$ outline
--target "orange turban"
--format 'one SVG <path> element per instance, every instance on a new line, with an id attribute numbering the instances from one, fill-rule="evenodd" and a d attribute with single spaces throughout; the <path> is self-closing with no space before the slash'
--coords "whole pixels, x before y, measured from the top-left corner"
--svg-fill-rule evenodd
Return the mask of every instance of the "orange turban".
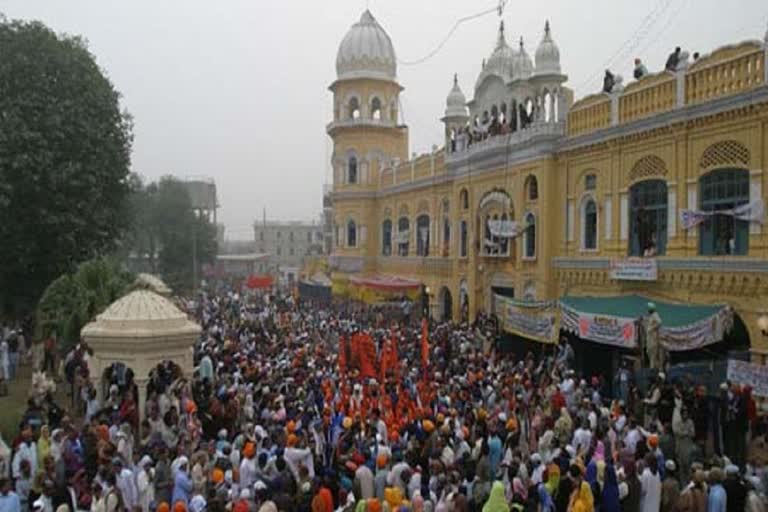
<path id="1" fill-rule="evenodd" d="M 170 507 L 168 503 L 166 502 L 161 502 L 157 507 L 156 511 L 159 512 L 170 512 Z"/>
<path id="2" fill-rule="evenodd" d="M 190 400 L 188 400 L 186 404 L 186 411 L 188 414 L 192 414 L 196 412 L 197 412 L 197 407 L 194 401 Z M 178 503 L 174 505 L 174 510 L 178 504 Z"/>
<path id="3" fill-rule="evenodd" d="M 97 427 L 96 426 L 97 434 L 99 439 L 105 441 L 109 441 L 110 436 L 109 435 L 109 429 L 107 426 L 102 424 Z"/>
<path id="4" fill-rule="evenodd" d="M 348 429 L 352 427 L 353 421 L 351 417 L 348 416 L 344 418 L 342 424 L 343 428 L 348 430 Z"/>
<path id="5" fill-rule="evenodd" d="M 288 422 L 286 426 L 286 429 L 289 434 L 293 434 L 295 432 L 296 428 L 296 423 L 292 420 Z"/>
<path id="6" fill-rule="evenodd" d="M 180 500 L 176 501 L 173 508 L 173 512 L 186 512 L 186 506 L 184 502 Z"/>
<path id="7" fill-rule="evenodd" d="M 654 448 L 654 449 L 658 447 L 659 441 L 659 440 L 657 435 L 652 435 L 648 437 L 648 443 L 649 447 Z"/>
<path id="8" fill-rule="evenodd" d="M 381 453 L 377 456 L 376 460 L 376 464 L 378 468 L 383 468 L 386 466 L 387 462 L 387 458 L 386 454 L 382 453 Z"/>
<path id="9" fill-rule="evenodd" d="M 380 512 L 381 510 L 381 506 L 380 502 L 376 499 L 372 498 L 367 500 L 366 507 L 367 512 Z"/>
<path id="10" fill-rule="evenodd" d="M 294 434 L 290 434 L 287 438 L 287 446 L 290 447 L 294 447 L 298 442 L 298 437 Z"/>
<path id="11" fill-rule="evenodd" d="M 433 422 L 429 420 L 424 420 L 422 423 L 423 430 L 430 434 L 434 429 L 435 427 Z"/>
<path id="12" fill-rule="evenodd" d="M 219 484 L 223 482 L 224 478 L 224 472 L 219 468 L 214 468 L 212 472 L 212 476 L 211 478 L 214 483 L 218 485 Z"/>
<path id="13" fill-rule="evenodd" d="M 251 442 L 247 442 L 244 447 L 243 452 L 244 455 L 248 458 L 252 458 L 255 454 L 255 445 Z"/>

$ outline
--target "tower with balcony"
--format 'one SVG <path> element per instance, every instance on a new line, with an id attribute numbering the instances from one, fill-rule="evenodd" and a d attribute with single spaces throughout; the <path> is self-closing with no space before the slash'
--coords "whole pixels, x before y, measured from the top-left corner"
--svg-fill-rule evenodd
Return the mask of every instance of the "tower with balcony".
<path id="1" fill-rule="evenodd" d="M 399 95 L 403 89 L 396 79 L 396 56 L 390 37 L 367 9 L 358 22 L 351 27 L 340 44 L 336 60 L 337 78 L 329 88 L 333 95 L 333 118 L 326 129 L 333 142 L 332 166 L 333 170 L 333 214 L 334 232 L 333 253 L 337 261 L 348 260 L 350 270 L 360 268 L 360 262 L 369 261 L 376 253 L 378 234 L 375 201 L 362 199 L 372 194 L 378 186 L 380 171 L 408 158 L 408 132 L 406 127 L 399 123 Z"/>

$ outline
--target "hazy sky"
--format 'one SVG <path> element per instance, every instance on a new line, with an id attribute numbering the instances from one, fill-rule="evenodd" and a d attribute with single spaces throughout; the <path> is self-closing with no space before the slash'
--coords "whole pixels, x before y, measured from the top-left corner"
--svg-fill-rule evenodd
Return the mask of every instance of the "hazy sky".
<path id="1" fill-rule="evenodd" d="M 252 238 L 251 224 L 266 209 L 269 219 L 316 219 L 321 209 L 322 183 L 329 181 L 330 142 L 324 130 L 333 109 L 328 85 L 334 80 L 336 51 L 343 36 L 367 5 L 393 39 L 398 59 L 417 60 L 435 48 L 458 19 L 497 5 L 497 0 L 159 0 L 0 0 L 0 11 L 10 18 L 40 19 L 56 31 L 82 35 L 89 41 L 91 51 L 123 96 L 123 105 L 135 118 L 134 170 L 151 180 L 164 174 L 213 177 L 217 183 L 220 205 L 219 217 L 226 225 L 228 238 Z M 524 2 L 509 0 L 504 15 L 509 44 L 523 36 L 531 56 L 542 36 L 544 21 L 550 18 L 553 36 L 560 49 L 562 67 L 577 98 L 599 87 L 602 70 L 609 66 L 629 78 L 634 56 L 641 56 L 652 72 L 662 66 L 671 48 L 677 45 L 704 54 L 720 45 L 748 39 L 763 39 L 768 18 L 768 4 L 763 0 L 543 0 Z M 440 121 L 454 71 L 469 100 L 482 60 L 493 51 L 499 16 L 491 14 L 461 25 L 437 55 L 417 66 L 398 65 L 399 82 L 406 88 L 401 98 L 404 120 L 410 127 L 411 151 L 422 152 L 443 141 Z"/>

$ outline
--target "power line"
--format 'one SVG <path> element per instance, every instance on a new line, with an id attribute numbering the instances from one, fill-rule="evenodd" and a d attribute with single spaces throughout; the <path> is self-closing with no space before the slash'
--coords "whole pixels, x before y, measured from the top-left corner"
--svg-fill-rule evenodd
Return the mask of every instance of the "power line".
<path id="1" fill-rule="evenodd" d="M 499 0 L 498 4 L 494 7 L 472 15 L 459 18 L 454 24 L 447 34 L 434 49 L 423 57 L 412 61 L 405 61 L 398 58 L 398 63 L 404 66 L 412 66 L 420 64 L 430 59 L 439 53 L 461 24 L 487 15 L 496 12 L 501 16 L 503 14 L 503 10 L 506 4 L 506 0 Z"/>
<path id="2" fill-rule="evenodd" d="M 603 70 L 608 69 L 618 60 L 622 59 L 636 48 L 640 41 L 645 38 L 649 30 L 656 24 L 658 20 L 670 6 L 673 0 L 660 0 L 658 4 L 645 16 L 638 27 L 627 40 L 624 41 L 605 63 L 586 79 L 575 88 L 580 89 L 588 85 L 598 77 Z"/>

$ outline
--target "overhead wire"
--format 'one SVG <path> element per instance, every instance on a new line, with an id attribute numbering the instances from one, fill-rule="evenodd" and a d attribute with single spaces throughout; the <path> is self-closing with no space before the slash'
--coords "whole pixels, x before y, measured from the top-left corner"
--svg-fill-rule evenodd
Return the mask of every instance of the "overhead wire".
<path id="1" fill-rule="evenodd" d="M 618 61 L 622 60 L 634 50 L 647 35 L 648 31 L 657 23 L 659 19 L 669 8 L 674 0 L 660 0 L 652 10 L 645 16 L 636 30 L 618 48 L 596 71 L 578 85 L 575 89 L 580 89 L 588 85 L 600 76 L 604 69 L 608 69 Z"/>
<path id="2" fill-rule="evenodd" d="M 414 66 L 425 62 L 438 54 L 461 25 L 466 22 L 474 20 L 495 12 L 502 14 L 506 1 L 502 0 L 495 7 L 487 9 L 478 13 L 460 18 L 456 21 L 447 34 L 434 49 L 421 58 L 409 61 L 405 60 L 397 59 L 399 64 L 405 66 Z"/>

